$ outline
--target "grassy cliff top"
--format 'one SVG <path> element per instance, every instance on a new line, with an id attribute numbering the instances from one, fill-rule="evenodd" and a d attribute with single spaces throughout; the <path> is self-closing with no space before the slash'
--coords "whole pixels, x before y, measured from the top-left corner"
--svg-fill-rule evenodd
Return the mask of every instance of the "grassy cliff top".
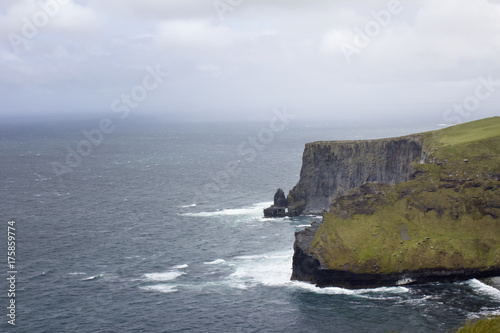
<path id="1" fill-rule="evenodd" d="M 438 145 L 443 146 L 469 144 L 473 142 L 483 140 L 500 136 L 500 117 L 492 117 L 449 127 L 444 129 L 425 133 L 438 140 Z"/>
<path id="2" fill-rule="evenodd" d="M 366 184 L 334 200 L 329 213 L 324 215 L 324 221 L 313 240 L 311 250 L 321 261 L 332 269 L 341 269 L 362 273 L 388 273 L 419 269 L 500 268 L 500 117 L 494 117 L 451 127 L 436 131 L 424 133 L 424 149 L 431 163 L 415 165 L 416 170 L 415 179 L 394 185 L 378 184 Z"/>
<path id="3" fill-rule="evenodd" d="M 436 159 L 453 166 L 457 169 L 469 169 L 496 175 L 500 174 L 500 117 L 493 117 L 454 126 L 436 131 L 425 133 L 424 145 L 426 150 L 430 151 Z M 466 158 L 469 163 L 469 168 L 465 168 L 459 163 L 464 161 Z"/>

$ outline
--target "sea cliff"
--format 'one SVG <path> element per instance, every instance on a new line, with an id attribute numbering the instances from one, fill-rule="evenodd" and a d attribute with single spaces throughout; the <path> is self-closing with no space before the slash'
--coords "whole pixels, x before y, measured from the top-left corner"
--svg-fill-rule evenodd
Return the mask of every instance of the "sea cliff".
<path id="1" fill-rule="evenodd" d="M 289 214 L 293 215 L 323 212 L 323 219 L 295 235 L 292 279 L 310 282 L 322 286 L 337 286 L 357 288 L 447 280 L 451 281 L 500 275 L 500 118 L 495 117 L 431 132 L 397 138 L 367 141 L 319 142 L 306 145 L 300 179 L 288 196 Z"/>
<path id="2" fill-rule="evenodd" d="M 304 214 L 321 214 L 324 210 L 328 210 L 333 199 L 367 182 L 379 182 L 391 184 L 409 180 L 415 171 L 413 163 L 425 160 L 425 154 L 422 149 L 423 145 L 423 135 L 416 134 L 398 138 L 374 140 L 318 142 L 306 144 L 303 156 L 302 167 L 298 184 L 288 194 L 289 215 L 294 216 Z"/>

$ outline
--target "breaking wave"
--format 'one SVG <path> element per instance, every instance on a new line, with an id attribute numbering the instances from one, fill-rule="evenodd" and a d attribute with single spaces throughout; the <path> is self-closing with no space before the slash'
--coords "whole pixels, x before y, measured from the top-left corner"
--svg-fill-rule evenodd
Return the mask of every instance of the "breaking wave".
<path id="1" fill-rule="evenodd" d="M 209 217 L 232 216 L 250 216 L 261 217 L 263 214 L 263 209 L 271 205 L 273 202 L 264 202 L 255 204 L 250 207 L 239 208 L 233 209 L 225 209 L 207 212 L 189 213 L 179 214 L 181 215 L 197 217 Z"/>

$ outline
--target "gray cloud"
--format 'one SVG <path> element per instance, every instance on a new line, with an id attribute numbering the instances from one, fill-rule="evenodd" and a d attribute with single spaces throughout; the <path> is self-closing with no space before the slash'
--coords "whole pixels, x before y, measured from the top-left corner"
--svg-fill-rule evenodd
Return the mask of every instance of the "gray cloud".
<path id="1" fill-rule="evenodd" d="M 429 0 L 401 1 L 399 13 L 384 17 L 393 1 L 309 1 L 220 0 L 226 11 L 217 11 L 212 0 L 170 1 L 77 0 L 9 1 L 0 3 L 0 27 L 3 37 L 0 41 L 0 116 L 87 112 L 105 114 L 116 97 L 132 88 L 144 75 L 146 66 L 161 65 L 172 76 L 142 104 L 140 112 L 190 120 L 265 120 L 274 107 L 286 105 L 304 120 L 417 117 L 439 120 L 447 108 L 473 93 L 479 77 L 491 76 L 500 81 L 500 41 L 497 37 L 500 31 L 500 7 L 496 1 L 443 0 L 438 2 Z M 476 110 L 475 118 L 498 114 L 499 93 L 495 93 Z M 359 32 L 374 35 L 360 48 Z M 27 22 L 34 25 L 37 31 L 26 38 Z M 357 48 L 348 58 L 342 45 Z"/>

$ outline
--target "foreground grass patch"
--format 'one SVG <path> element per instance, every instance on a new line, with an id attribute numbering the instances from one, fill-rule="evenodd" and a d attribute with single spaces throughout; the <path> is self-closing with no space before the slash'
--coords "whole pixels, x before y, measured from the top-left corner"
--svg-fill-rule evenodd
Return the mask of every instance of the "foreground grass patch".
<path id="1" fill-rule="evenodd" d="M 461 327 L 451 331 L 448 333 L 500 333 L 500 317 L 487 317 L 485 318 L 467 321 L 465 325 Z"/>

